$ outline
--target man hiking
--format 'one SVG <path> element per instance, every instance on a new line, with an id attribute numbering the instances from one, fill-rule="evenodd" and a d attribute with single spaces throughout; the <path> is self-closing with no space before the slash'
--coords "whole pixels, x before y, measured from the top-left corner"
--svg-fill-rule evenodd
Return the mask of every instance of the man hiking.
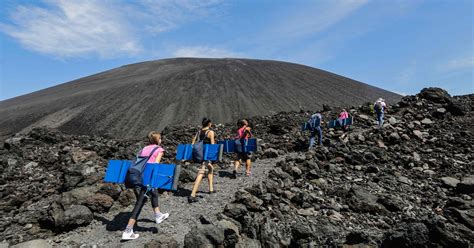
<path id="1" fill-rule="evenodd" d="M 383 127 L 383 122 L 384 114 L 385 110 L 386 112 L 387 106 L 384 99 L 380 98 L 374 103 L 374 111 L 376 115 L 379 128 Z"/>
<path id="2" fill-rule="evenodd" d="M 320 125 L 322 120 L 322 117 L 320 113 L 316 113 L 312 115 L 308 121 L 310 130 L 310 139 L 309 148 L 307 149 L 311 149 L 315 144 L 315 139 L 317 133 L 318 136 L 318 144 L 321 145 L 322 145 L 322 130 Z"/>

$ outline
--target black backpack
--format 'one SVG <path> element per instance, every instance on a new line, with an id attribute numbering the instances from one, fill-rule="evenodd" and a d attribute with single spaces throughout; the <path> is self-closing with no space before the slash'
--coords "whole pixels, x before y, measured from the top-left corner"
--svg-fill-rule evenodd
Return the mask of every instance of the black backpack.
<path id="1" fill-rule="evenodd" d="M 200 137 L 201 131 L 198 131 L 196 135 L 196 140 L 192 148 L 192 155 L 194 162 L 195 162 L 199 163 L 203 161 L 204 157 L 204 139 L 206 138 L 209 131 L 208 129 L 205 133 L 204 137 L 205 138 L 201 140 Z"/>
<path id="2" fill-rule="evenodd" d="M 153 149 L 149 155 L 150 156 L 140 156 L 141 151 L 137 155 L 135 162 L 132 166 L 130 166 L 127 172 L 125 180 L 125 187 L 130 188 L 143 187 L 143 173 L 146 167 L 147 162 L 154 153 L 159 147 L 160 146 L 158 146 Z"/>

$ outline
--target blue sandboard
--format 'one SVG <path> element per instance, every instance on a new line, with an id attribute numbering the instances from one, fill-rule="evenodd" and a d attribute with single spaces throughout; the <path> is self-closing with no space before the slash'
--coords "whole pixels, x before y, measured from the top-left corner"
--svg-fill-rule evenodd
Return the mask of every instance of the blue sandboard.
<path id="1" fill-rule="evenodd" d="M 243 152 L 247 152 L 245 153 L 252 152 L 256 152 L 257 150 L 257 139 L 255 138 L 250 138 L 245 141 L 247 142 L 244 142 Z"/>
<path id="2" fill-rule="evenodd" d="M 206 161 L 222 161 L 223 147 L 225 147 L 221 144 L 207 144 L 205 145 L 204 146 L 204 153 L 203 160 Z"/>
<path id="3" fill-rule="evenodd" d="M 226 139 L 224 140 L 218 141 L 218 145 L 219 144 L 223 145 L 223 152 L 226 153 L 231 153 L 235 152 L 235 141 L 230 139 Z"/>
<path id="4" fill-rule="evenodd" d="M 353 117 L 348 117 L 350 118 L 343 119 L 342 122 L 342 126 L 349 126 L 353 124 Z M 329 122 L 329 128 L 332 128 L 341 127 L 339 121 L 337 120 L 333 120 Z"/>
<path id="5" fill-rule="evenodd" d="M 176 160 L 180 161 L 181 160 L 192 160 L 192 145 L 190 144 L 179 144 L 177 148 L 176 155 Z"/>
<path id="6" fill-rule="evenodd" d="M 156 164 L 154 167 L 153 173 L 152 174 L 151 185 L 149 185 L 153 188 L 156 188 L 168 190 L 177 190 L 177 187 L 179 179 L 180 169 L 181 167 L 174 164 Z"/>
<path id="7" fill-rule="evenodd" d="M 114 183 L 118 183 L 119 184 L 124 183 L 127 172 L 132 163 L 132 161 L 126 160 L 110 160 L 107 167 L 105 176 L 104 178 L 104 182 Z"/>

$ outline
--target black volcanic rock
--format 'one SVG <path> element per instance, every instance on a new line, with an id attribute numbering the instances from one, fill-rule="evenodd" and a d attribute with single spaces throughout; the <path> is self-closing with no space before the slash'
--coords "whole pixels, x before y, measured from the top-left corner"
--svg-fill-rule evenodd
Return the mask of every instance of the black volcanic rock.
<path id="1" fill-rule="evenodd" d="M 335 106 L 353 106 L 382 97 L 393 103 L 401 99 L 399 95 L 331 73 L 302 65 L 273 61 L 241 59 L 208 59 L 180 58 L 146 62 L 128 65 L 29 94 L 0 102 L 0 138 L 24 130 L 29 131 L 32 127 L 45 126 L 55 128 L 74 134 L 107 134 L 117 137 L 131 137 L 142 136 L 151 130 L 160 129 L 170 125 L 198 124 L 204 116 L 210 117 L 215 123 L 233 122 L 239 118 L 276 113 L 282 111 L 298 111 L 302 109 L 322 109 L 324 104 Z M 276 128 L 273 132 L 284 133 L 285 129 Z"/>

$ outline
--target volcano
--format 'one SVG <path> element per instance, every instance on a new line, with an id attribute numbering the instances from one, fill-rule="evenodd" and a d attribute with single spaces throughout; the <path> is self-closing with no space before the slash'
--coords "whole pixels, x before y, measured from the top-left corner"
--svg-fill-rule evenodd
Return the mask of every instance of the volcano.
<path id="1" fill-rule="evenodd" d="M 270 114 L 283 111 L 320 110 L 323 104 L 334 106 L 354 106 L 373 101 L 380 97 L 385 98 L 389 104 L 400 100 L 400 95 L 322 70 L 298 64 L 277 61 L 238 59 L 175 58 L 131 64 L 0 102 L 0 137 L 4 137 L 40 126 L 55 128 L 68 133 L 110 135 L 121 137 L 132 137 L 145 134 L 151 130 L 159 130 L 169 125 L 198 124 L 203 117 L 208 117 L 215 123 L 228 122 L 239 118 Z"/>

